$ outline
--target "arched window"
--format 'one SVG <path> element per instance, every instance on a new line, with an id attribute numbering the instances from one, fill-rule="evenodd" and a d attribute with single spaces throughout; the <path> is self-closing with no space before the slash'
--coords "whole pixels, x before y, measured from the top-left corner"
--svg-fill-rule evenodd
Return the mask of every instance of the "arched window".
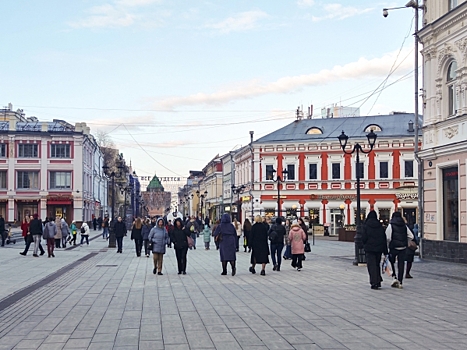
<path id="1" fill-rule="evenodd" d="M 457 111 L 456 81 L 457 77 L 457 72 L 456 74 L 457 67 L 457 63 L 454 59 L 449 65 L 447 72 L 446 83 L 448 91 L 448 116 L 452 116 L 456 115 Z"/>
<path id="2" fill-rule="evenodd" d="M 308 129 L 306 133 L 306 134 L 310 135 L 319 134 L 323 134 L 323 132 L 320 128 L 316 127 L 311 127 L 313 128 Z"/>
<path id="3" fill-rule="evenodd" d="M 368 125 L 364 130 L 365 133 L 368 133 L 372 131 L 376 133 L 382 131 L 382 129 L 379 125 L 373 124 L 372 125 Z"/>

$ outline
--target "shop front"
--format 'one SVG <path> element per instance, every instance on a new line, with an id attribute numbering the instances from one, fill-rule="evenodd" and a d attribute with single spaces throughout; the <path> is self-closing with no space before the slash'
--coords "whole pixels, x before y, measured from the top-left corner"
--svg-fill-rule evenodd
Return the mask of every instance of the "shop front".
<path id="1" fill-rule="evenodd" d="M 16 222 L 21 223 L 24 218 L 27 218 L 35 214 L 39 214 L 40 212 L 40 201 L 38 200 L 16 200 Z"/>
<path id="2" fill-rule="evenodd" d="M 5 200 L 0 200 L 0 214 L 6 221 L 7 215 L 7 199 L 3 199 Z"/>
<path id="3" fill-rule="evenodd" d="M 66 221 L 70 223 L 73 220 L 72 199 L 71 195 L 48 195 L 47 198 L 47 208 L 46 210 L 48 218 L 49 217 L 57 218 L 55 217 L 65 218 Z"/>

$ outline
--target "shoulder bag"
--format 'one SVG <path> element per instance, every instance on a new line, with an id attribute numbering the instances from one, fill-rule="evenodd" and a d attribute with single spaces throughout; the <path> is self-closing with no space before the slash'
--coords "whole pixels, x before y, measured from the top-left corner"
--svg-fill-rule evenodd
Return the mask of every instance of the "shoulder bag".
<path id="1" fill-rule="evenodd" d="M 417 242 L 412 241 L 414 240 L 409 240 L 408 243 L 408 248 L 415 251 L 415 249 L 416 251 L 418 247 L 416 243 Z"/>
<path id="2" fill-rule="evenodd" d="M 311 252 L 311 247 L 309 242 L 306 242 L 304 246 L 304 251 L 307 252 Z"/>
<path id="3" fill-rule="evenodd" d="M 194 242 L 193 238 L 190 237 L 192 236 L 187 236 L 188 249 L 189 248 L 193 248 L 194 244 Z"/>

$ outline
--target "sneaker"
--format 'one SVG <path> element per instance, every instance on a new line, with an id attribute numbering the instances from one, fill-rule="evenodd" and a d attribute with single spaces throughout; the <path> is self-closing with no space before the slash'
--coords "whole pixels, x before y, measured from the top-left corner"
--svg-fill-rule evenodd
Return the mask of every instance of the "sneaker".
<path id="1" fill-rule="evenodd" d="M 401 289 L 403 289 L 402 283 L 399 282 L 398 288 Z"/>
<path id="2" fill-rule="evenodd" d="M 394 279 L 391 285 L 391 287 L 395 288 L 399 288 L 400 283 L 399 282 L 397 279 Z"/>
<path id="3" fill-rule="evenodd" d="M 297 272 L 298 270 L 300 273 L 301 269 L 302 268 L 297 268 Z"/>

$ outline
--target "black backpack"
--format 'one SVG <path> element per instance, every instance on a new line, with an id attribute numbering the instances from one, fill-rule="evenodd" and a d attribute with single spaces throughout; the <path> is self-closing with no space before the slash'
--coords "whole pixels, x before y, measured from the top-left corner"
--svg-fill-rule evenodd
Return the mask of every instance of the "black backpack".
<path id="1" fill-rule="evenodd" d="M 81 233 L 85 233 L 86 231 L 83 225 L 80 230 Z"/>

